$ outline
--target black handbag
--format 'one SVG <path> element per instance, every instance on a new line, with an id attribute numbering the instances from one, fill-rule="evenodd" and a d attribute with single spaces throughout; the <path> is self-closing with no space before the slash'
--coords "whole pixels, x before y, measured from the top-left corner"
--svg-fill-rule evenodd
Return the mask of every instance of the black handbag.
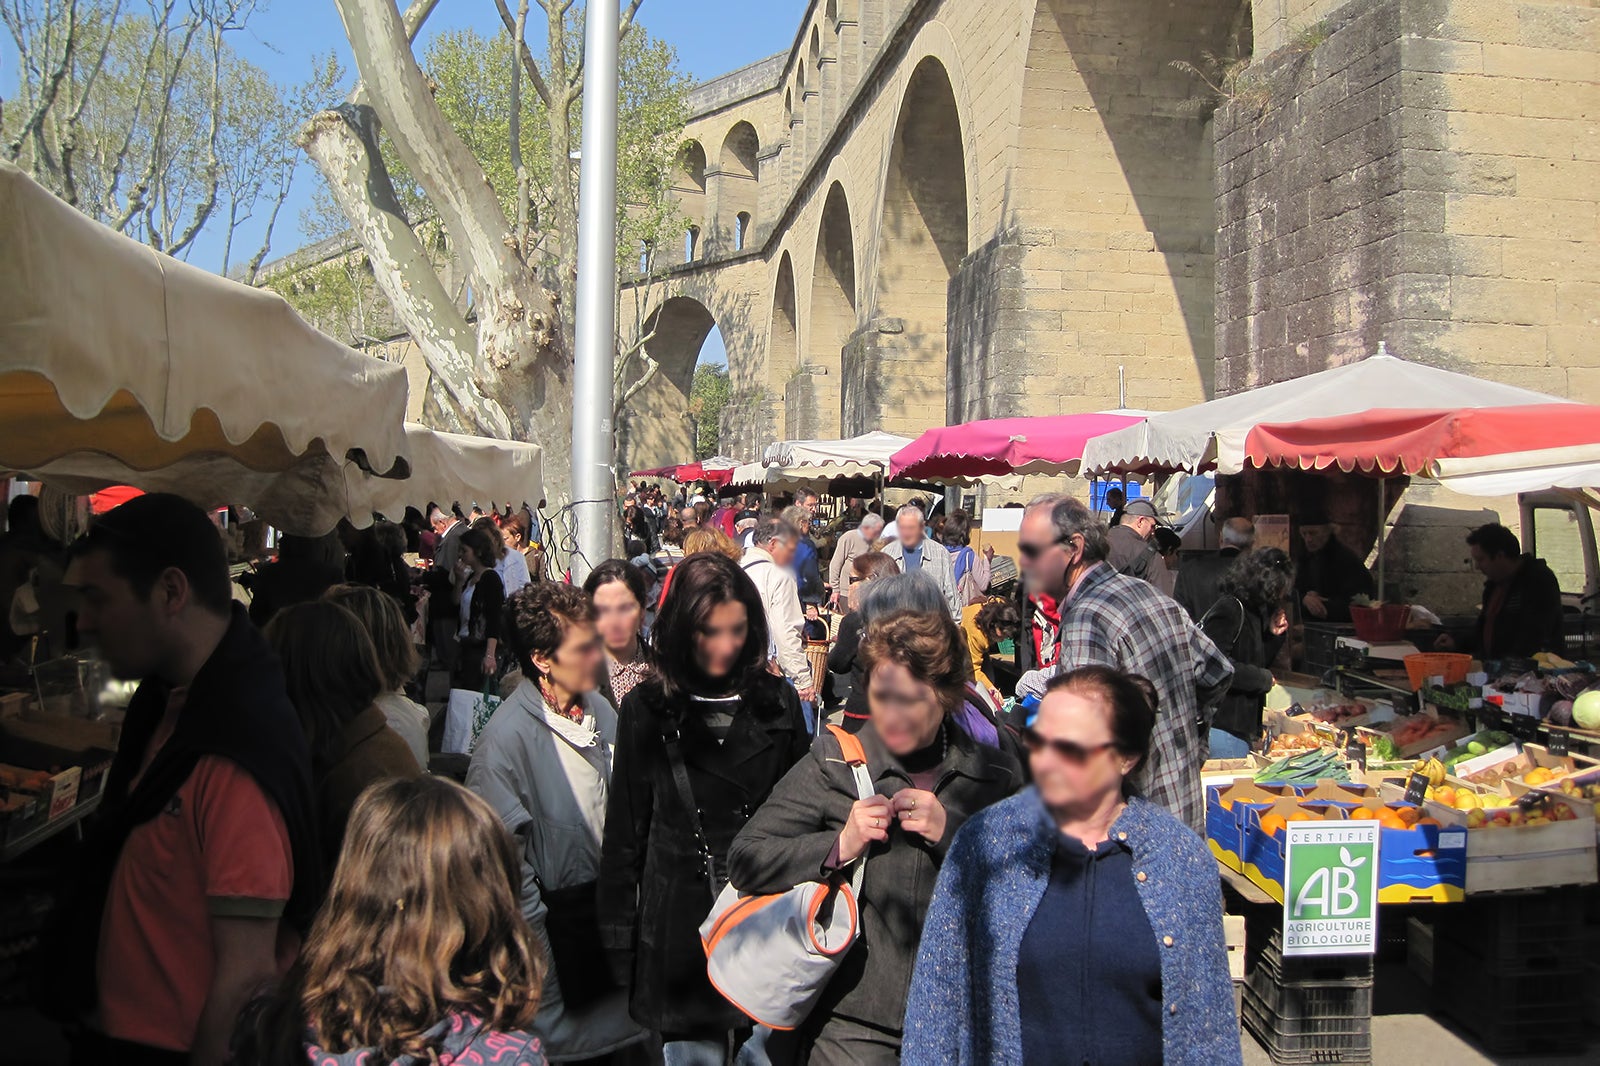
<path id="1" fill-rule="evenodd" d="M 546 909 L 545 935 L 564 1003 L 573 1009 L 581 1009 L 594 1003 L 616 988 L 601 940 L 598 917 L 597 882 L 592 881 L 559 889 L 549 889 L 536 876 L 535 884 Z"/>

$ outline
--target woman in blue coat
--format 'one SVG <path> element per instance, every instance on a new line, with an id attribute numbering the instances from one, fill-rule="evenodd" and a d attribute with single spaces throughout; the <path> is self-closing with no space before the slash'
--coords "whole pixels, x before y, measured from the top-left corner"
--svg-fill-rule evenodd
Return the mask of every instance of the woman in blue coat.
<path id="1" fill-rule="evenodd" d="M 958 833 L 943 865 L 923 932 L 905 1017 L 904 1066 L 1035 1066 L 1042 1064 L 1225 1066 L 1241 1063 L 1240 1037 L 1226 958 L 1219 875 L 1204 842 L 1168 811 L 1132 794 L 1126 780 L 1148 753 L 1158 698 L 1149 682 L 1105 667 L 1086 667 L 1051 680 L 1034 726 L 1025 733 L 1035 786 L 976 815 Z"/>

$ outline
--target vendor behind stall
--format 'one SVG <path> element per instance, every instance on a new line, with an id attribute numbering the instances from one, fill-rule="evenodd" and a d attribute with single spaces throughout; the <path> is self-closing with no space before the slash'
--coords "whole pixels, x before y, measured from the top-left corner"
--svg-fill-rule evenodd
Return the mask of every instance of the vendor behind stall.
<path id="1" fill-rule="evenodd" d="M 1371 575 L 1358 556 L 1337 537 L 1332 524 L 1323 514 L 1312 514 L 1300 522 L 1300 536 L 1306 553 L 1298 563 L 1297 596 L 1306 621 L 1345 623 L 1350 621 L 1350 601 L 1358 595 L 1373 596 L 1376 589 Z"/>
<path id="2" fill-rule="evenodd" d="M 1472 646 L 1459 649 L 1473 652 L 1485 659 L 1529 657 L 1540 651 L 1561 651 L 1564 647 L 1561 592 L 1557 577 L 1544 561 L 1523 553 L 1517 536 L 1506 526 L 1490 523 L 1473 530 L 1466 539 L 1474 566 L 1486 579 L 1479 618 L 1471 640 Z M 1449 650 L 1459 644 L 1446 633 L 1434 644 L 1437 650 Z"/>

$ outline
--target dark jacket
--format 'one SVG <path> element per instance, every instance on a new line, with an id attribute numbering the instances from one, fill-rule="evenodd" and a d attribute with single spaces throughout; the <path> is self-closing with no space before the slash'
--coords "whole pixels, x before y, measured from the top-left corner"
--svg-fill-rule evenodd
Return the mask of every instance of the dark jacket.
<path id="1" fill-rule="evenodd" d="M 1374 580 L 1361 559 L 1336 536 L 1330 536 L 1328 543 L 1318 552 L 1306 554 L 1298 563 L 1297 600 L 1302 601 L 1307 592 L 1317 592 L 1327 600 L 1327 618 L 1315 619 L 1302 609 L 1302 615 L 1306 620 L 1345 623 L 1350 621 L 1350 600 L 1357 595 L 1373 596 L 1375 589 Z"/>
<path id="2" fill-rule="evenodd" d="M 505 599 L 504 586 L 498 572 L 487 568 L 477 580 L 472 592 L 467 621 L 467 636 L 460 638 L 461 649 L 451 687 L 473 691 L 480 691 L 485 683 L 482 666 L 483 653 L 489 639 L 497 640 L 497 655 L 502 664 L 509 659 L 510 649 L 503 622 Z"/>
<path id="3" fill-rule="evenodd" d="M 829 673 L 845 680 L 835 682 L 835 692 L 844 691 L 844 712 L 851 717 L 865 717 L 870 713 L 864 669 L 858 655 L 864 629 L 859 611 L 852 611 L 841 620 L 833 645 L 828 652 L 827 667 Z"/>
<path id="4" fill-rule="evenodd" d="M 1130 527 L 1117 524 L 1107 531 L 1109 550 L 1106 560 L 1114 570 L 1127 576 L 1149 579 L 1153 562 L 1157 553 L 1152 541 L 1141 536 Z"/>
<path id="5" fill-rule="evenodd" d="M 1217 552 L 1186 559 L 1178 572 L 1173 596 L 1195 622 L 1199 621 L 1220 595 L 1222 579 L 1241 554 L 1240 548 L 1226 547 Z"/>
<path id="6" fill-rule="evenodd" d="M 316 781 L 323 848 L 329 870 L 336 864 L 350 813 L 357 798 L 372 783 L 396 777 L 417 777 L 423 773 L 406 741 L 389 727 L 382 711 L 375 705 L 359 713 L 344 727 L 338 754 L 327 768 L 317 767 Z"/>
<path id="7" fill-rule="evenodd" d="M 895 1031 L 900 1031 L 919 938 L 941 863 L 952 839 L 968 817 L 1022 788 L 1021 770 L 1015 759 L 996 749 L 975 743 L 958 728 L 950 728 L 948 758 L 934 791 L 946 809 L 947 825 L 942 841 L 932 845 L 917 835 L 894 830 L 889 843 L 874 845 L 868 853 L 861 894 L 861 935 L 832 979 L 814 1011 L 813 1018 L 837 1014 Z M 794 767 L 736 840 L 729 856 L 731 882 L 746 893 L 774 893 L 824 876 L 824 867 L 858 796 L 853 775 L 833 734 L 824 732 L 813 745 L 810 756 Z M 879 795 L 891 796 L 911 786 L 911 780 L 869 724 L 858 733 Z"/>
<path id="8" fill-rule="evenodd" d="M 1269 667 L 1283 646 L 1284 636 L 1269 633 L 1270 620 L 1244 605 L 1240 599 L 1231 595 L 1219 595 L 1200 626 L 1233 664 L 1234 672 L 1229 688 L 1218 706 L 1212 725 L 1252 744 L 1260 734 L 1265 695 L 1275 682 Z"/>
<path id="9" fill-rule="evenodd" d="M 927 914 L 905 1017 L 904 1066 L 1023 1066 L 1017 971 L 1021 943 L 1044 895 L 1059 832 L 1034 790 L 1030 789 L 975 816 L 954 841 Z M 1215 862 L 1203 841 L 1165 810 L 1135 796 L 1111 827 L 1114 838 L 1131 848 L 1139 898 L 1161 955 L 1162 1039 L 1166 1066 L 1238 1066 L 1241 1048 L 1222 925 L 1222 898 Z M 1072 954 L 1076 946 L 1065 942 L 1061 951 Z"/>
<path id="10" fill-rule="evenodd" d="M 161 813 L 204 755 L 226 757 L 250 774 L 279 810 L 288 833 L 293 861 L 293 886 L 283 919 L 302 934 L 308 929 L 325 887 L 307 741 L 286 692 L 278 657 L 250 621 L 243 605 L 233 604 L 230 624 L 221 642 L 194 677 L 172 734 L 131 790 L 129 786 L 166 711 L 171 687 L 153 678 L 142 683 L 129 704 L 119 747 L 82 852 L 83 868 L 61 882 L 71 886 L 70 897 L 58 913 L 58 931 L 42 952 L 46 976 L 38 988 L 39 1002 L 49 1011 L 70 1015 L 94 1006 L 98 942 L 106 896 L 119 857 L 131 831 Z"/>
<path id="11" fill-rule="evenodd" d="M 290 559 L 265 564 L 249 576 L 251 595 L 248 618 L 259 627 L 264 627 L 276 613 L 296 604 L 317 600 L 330 588 L 344 580 L 345 575 L 337 566 L 309 559 Z"/>
<path id="12" fill-rule="evenodd" d="M 728 847 L 793 764 L 804 756 L 810 741 L 794 688 L 782 680 L 765 674 L 742 702 L 724 744 L 719 745 L 687 696 L 668 699 L 655 679 L 642 683 L 622 702 L 602 849 L 598 893 L 602 940 L 618 982 L 631 989 L 630 1014 L 640 1025 L 666 1033 L 722 1031 L 750 1023 L 711 986 L 698 931 L 726 877 Z M 664 737 L 675 730 L 717 876 L 717 883 L 708 885 L 705 861 L 672 774 Z"/>
<path id="13" fill-rule="evenodd" d="M 1491 626 L 1489 614 L 1498 586 L 1493 582 L 1486 582 L 1483 594 L 1483 604 L 1476 627 L 1474 648 L 1484 659 L 1499 659 L 1511 657 L 1529 657 L 1540 651 L 1562 651 L 1565 646 L 1562 624 L 1563 607 L 1559 582 L 1555 574 L 1543 560 L 1524 554 L 1517 570 L 1508 580 L 1503 602 Z"/>
<path id="14" fill-rule="evenodd" d="M 801 534 L 793 564 L 796 576 L 798 593 L 802 604 L 822 604 L 826 598 L 826 592 L 820 566 L 820 557 L 815 543 L 809 534 Z"/>

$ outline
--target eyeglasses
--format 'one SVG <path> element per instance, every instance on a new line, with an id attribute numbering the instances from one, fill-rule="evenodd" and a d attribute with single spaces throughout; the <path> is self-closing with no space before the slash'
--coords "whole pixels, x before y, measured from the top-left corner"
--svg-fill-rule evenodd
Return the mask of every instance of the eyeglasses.
<path id="1" fill-rule="evenodd" d="M 1059 538 L 1043 545 L 1034 544 L 1019 541 L 1017 546 L 1020 554 L 1029 561 L 1036 560 L 1045 552 L 1051 548 L 1065 543 L 1067 538 Z"/>
<path id="2" fill-rule="evenodd" d="M 1069 740 L 1053 738 L 1046 738 L 1031 728 L 1023 728 L 1022 735 L 1024 742 L 1031 754 L 1038 754 L 1047 748 L 1067 762 L 1080 767 L 1086 764 L 1090 758 L 1100 752 L 1115 746 L 1112 742 L 1091 746 L 1085 746 Z"/>

